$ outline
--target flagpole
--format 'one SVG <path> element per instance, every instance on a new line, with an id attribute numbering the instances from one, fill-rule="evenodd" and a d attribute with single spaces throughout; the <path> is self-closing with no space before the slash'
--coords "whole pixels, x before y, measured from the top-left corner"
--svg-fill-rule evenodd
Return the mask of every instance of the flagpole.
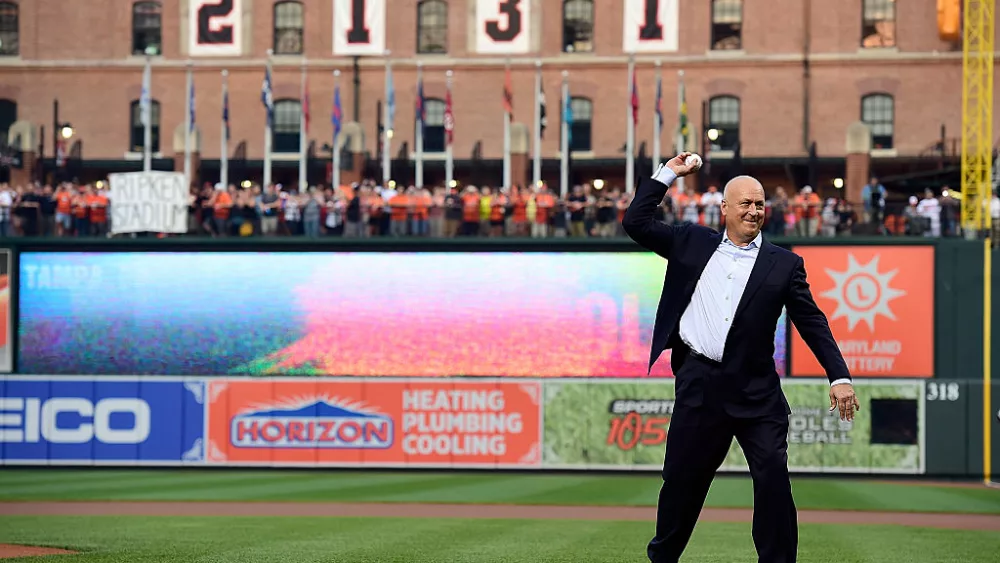
<path id="1" fill-rule="evenodd" d="M 680 118 L 683 112 L 684 101 L 685 97 L 684 78 L 684 70 L 678 70 L 678 126 L 675 141 L 675 155 L 685 150 L 686 140 L 680 122 Z M 679 177 L 676 183 L 679 191 L 682 192 L 685 190 L 685 178 Z"/>
<path id="2" fill-rule="evenodd" d="M 657 60 L 655 64 L 656 68 L 657 93 L 656 104 L 654 111 L 654 121 L 653 154 L 652 173 L 655 173 L 661 162 L 661 144 L 662 116 L 660 110 L 660 97 L 662 85 L 662 80 L 661 61 Z"/>
<path id="3" fill-rule="evenodd" d="M 384 118 L 385 128 L 383 136 L 383 160 L 382 164 L 383 174 L 383 181 L 384 187 L 388 187 L 388 183 L 391 179 L 391 160 L 390 153 L 391 139 L 393 135 L 392 124 L 390 120 L 390 103 L 392 75 L 392 63 L 390 57 L 390 51 L 386 51 L 386 66 L 385 89 L 386 102 L 384 105 Z"/>
<path id="4" fill-rule="evenodd" d="M 308 97 L 307 88 L 307 64 L 305 59 L 303 58 L 301 69 L 300 122 L 300 135 L 299 183 L 299 193 L 306 193 L 308 186 L 307 166 L 308 136 L 307 130 L 308 126 L 306 118 Z"/>
<path id="5" fill-rule="evenodd" d="M 339 133 L 335 127 L 333 138 L 332 175 L 332 184 L 335 189 L 340 187 L 340 165 Z M 335 92 L 339 91 L 340 79 L 340 70 L 338 69 L 333 71 L 335 83 Z"/>
<path id="6" fill-rule="evenodd" d="M 146 173 L 151 171 L 152 149 L 152 130 L 151 123 L 152 117 L 151 94 L 151 55 L 148 50 L 145 57 L 145 64 L 143 78 L 143 91 L 145 95 L 142 101 L 142 110 L 144 122 L 143 163 L 143 169 Z"/>
<path id="7" fill-rule="evenodd" d="M 626 153 L 626 163 L 625 180 L 627 192 L 632 192 L 634 188 L 634 148 L 635 126 L 633 115 L 632 99 L 633 93 L 633 75 L 635 68 L 635 64 L 634 55 L 630 54 L 628 62 L 628 71 L 627 76 L 629 97 L 629 101 L 627 105 L 627 130 Z"/>
<path id="8" fill-rule="evenodd" d="M 447 189 L 451 189 L 452 185 L 454 173 L 453 147 L 446 130 L 446 159 L 445 168 L 446 180 L 445 184 Z M 446 86 L 449 100 L 451 99 L 451 95 L 453 75 L 453 71 L 449 69 L 446 73 Z M 453 112 L 453 108 L 449 108 Z M 453 129 L 453 124 L 451 126 Z"/>
<path id="9" fill-rule="evenodd" d="M 565 109 L 569 96 L 568 71 L 564 70 L 562 73 L 562 86 L 560 110 L 564 114 L 561 120 L 560 177 L 560 197 L 565 198 L 568 192 L 569 176 L 569 171 L 568 167 L 569 161 L 569 125 L 565 117 Z"/>
<path id="10" fill-rule="evenodd" d="M 267 117 L 266 121 L 265 136 L 264 161 L 263 182 L 265 187 L 272 185 L 271 157 L 272 147 L 272 119 L 271 110 L 266 107 Z M 267 76 L 271 76 L 273 50 L 269 49 L 267 51 L 266 68 Z"/>
<path id="11" fill-rule="evenodd" d="M 535 85 L 535 103 L 534 146 L 533 181 L 535 188 L 541 184 L 541 110 L 542 70 L 542 62 L 538 59 L 535 64 L 536 68 Z"/>
<path id="12" fill-rule="evenodd" d="M 504 137 L 503 170 L 503 187 L 507 188 L 511 188 L 511 134 L 510 130 L 511 124 L 511 116 L 509 111 L 505 107 L 504 114 Z M 506 72 L 509 73 L 510 69 L 510 60 L 508 59 L 506 63 Z"/>
<path id="13" fill-rule="evenodd" d="M 220 140 L 220 182 L 223 187 L 228 187 L 228 140 L 227 117 L 225 114 L 221 123 Z M 228 89 L 228 70 L 222 70 L 222 92 L 223 96 L 224 112 L 228 111 L 227 105 Z"/>
<path id="14" fill-rule="evenodd" d="M 423 187 L 423 150 L 424 146 L 423 131 L 423 121 L 419 112 L 416 118 L 417 125 L 415 135 L 415 185 L 418 189 Z M 422 83 L 423 77 L 422 62 L 417 61 L 417 82 L 418 88 L 417 97 L 421 96 Z M 420 112 L 423 112 L 423 100 L 420 100 L 421 108 Z"/>
<path id="15" fill-rule="evenodd" d="M 190 188 L 192 179 L 191 160 L 191 130 L 193 126 L 191 116 L 193 101 L 192 97 L 193 79 L 193 63 L 189 59 L 186 64 L 187 69 L 186 78 L 186 124 L 184 138 L 184 174 L 186 185 Z"/>

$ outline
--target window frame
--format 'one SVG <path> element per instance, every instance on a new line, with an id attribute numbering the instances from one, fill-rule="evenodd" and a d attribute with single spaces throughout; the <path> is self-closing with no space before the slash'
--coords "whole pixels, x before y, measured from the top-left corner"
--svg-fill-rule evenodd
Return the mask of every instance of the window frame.
<path id="1" fill-rule="evenodd" d="M 594 104 L 591 98 L 583 96 L 574 96 L 570 95 L 570 106 L 573 117 L 573 122 L 570 127 L 570 138 L 569 149 L 570 153 L 584 153 L 593 151 L 593 126 Z M 583 112 L 579 111 L 581 107 L 586 107 L 588 115 L 586 119 L 581 119 L 580 116 Z M 585 142 L 580 142 L 582 138 Z"/>
<path id="2" fill-rule="evenodd" d="M 8 1 L 0 1 L 0 16 L 3 16 L 4 10 L 9 10 L 8 18 L 7 22 L 12 22 L 10 30 L 3 27 L 4 19 L 0 17 L 0 41 L 2 41 L 2 45 L 0 45 L 0 57 L 15 57 L 20 56 L 20 24 L 19 3 Z M 8 38 L 13 37 L 13 42 Z M 9 39 L 3 40 L 4 36 Z"/>
<path id="3" fill-rule="evenodd" d="M 894 141 L 895 133 L 895 100 L 894 96 L 886 92 L 871 92 L 861 97 L 860 120 L 871 129 L 871 146 L 872 150 L 895 150 L 895 145 Z M 889 100 L 888 110 L 889 118 L 866 120 L 866 101 L 870 100 L 876 103 L 883 100 Z M 890 135 L 877 135 L 875 125 L 889 124 Z M 878 112 L 885 108 L 871 108 L 871 111 Z M 876 142 L 876 138 L 881 138 L 882 142 Z"/>
<path id="4" fill-rule="evenodd" d="M 416 53 L 421 55 L 428 54 L 448 54 L 449 15 L 448 3 L 443 0 L 421 0 L 417 5 Z M 443 18 L 440 24 L 436 21 L 427 22 L 425 18 L 433 19 L 436 15 Z M 435 34 L 440 34 L 440 45 L 436 45 L 430 38 L 434 38 Z"/>
<path id="5" fill-rule="evenodd" d="M 898 7 L 895 0 L 862 0 L 861 5 L 861 10 L 860 37 L 859 44 L 862 49 L 892 49 L 898 47 L 897 28 L 897 23 Z M 882 37 L 876 29 L 876 24 L 882 22 L 891 21 L 891 44 L 868 45 L 864 44 L 867 37 L 880 37 L 880 43 L 882 43 Z M 891 19 L 869 19 L 868 12 L 877 10 L 873 6 L 870 10 L 868 6 L 875 3 L 884 3 L 885 6 L 891 6 Z M 872 33 L 866 35 L 866 28 L 871 27 Z"/>
<path id="6" fill-rule="evenodd" d="M 162 2 L 155 0 L 142 0 L 133 2 L 131 11 L 132 17 L 131 29 L 132 35 L 132 55 L 143 56 L 148 47 L 155 46 L 158 55 L 162 54 L 163 40 L 163 7 Z M 139 27 L 140 16 L 151 19 L 155 15 L 158 19 L 157 26 Z M 150 8 L 149 12 L 143 12 L 140 8 Z M 145 42 L 143 46 L 139 48 L 141 38 Z"/>
<path id="7" fill-rule="evenodd" d="M 272 129 L 272 153 L 292 154 L 300 152 L 300 137 L 303 133 L 301 128 L 302 102 L 299 98 L 283 98 L 274 100 L 274 117 Z M 295 115 L 294 121 L 285 122 L 282 118 L 287 115 Z M 294 145 L 291 143 L 294 138 Z"/>
<path id="8" fill-rule="evenodd" d="M 593 0 L 564 0 L 562 4 L 562 27 L 563 31 L 562 46 L 562 53 L 592 53 L 594 49 L 594 32 L 595 20 Z M 573 4 L 575 8 L 577 4 L 581 5 L 579 14 L 573 14 L 584 16 L 570 20 L 568 9 Z M 571 30 L 570 21 L 583 23 Z M 586 35 L 586 28 L 589 24 L 589 38 L 580 38 Z M 577 48 L 578 45 L 584 45 L 584 48 Z M 590 6 L 588 11 L 585 5 Z"/>
<path id="9" fill-rule="evenodd" d="M 144 125 L 142 124 L 141 105 L 141 99 L 135 99 L 130 102 L 130 116 L 129 153 L 143 153 L 144 129 Z M 157 99 L 151 99 L 151 153 L 159 153 L 161 146 L 160 128 L 161 124 L 161 104 Z"/>
<path id="10" fill-rule="evenodd" d="M 274 3 L 272 11 L 272 49 L 274 54 L 280 56 L 299 56 L 304 54 L 305 49 L 304 40 L 305 40 L 304 31 L 305 6 L 302 2 L 295 0 L 284 0 Z M 279 16 L 279 10 L 296 7 L 299 10 L 297 27 L 294 25 L 282 25 Z M 280 48 L 282 39 L 290 31 L 294 37 L 296 31 L 298 38 L 298 51 L 290 50 L 286 51 Z M 293 16 L 292 14 L 286 14 L 290 21 Z"/>
<path id="11" fill-rule="evenodd" d="M 716 129 L 722 132 L 714 142 L 709 140 L 711 152 L 733 152 L 740 141 L 742 110 L 742 100 L 737 96 L 729 94 L 723 94 L 710 97 L 708 103 L 708 115 L 706 121 L 706 136 L 709 129 Z M 724 121 L 716 118 L 716 112 L 728 112 L 728 108 L 714 109 L 717 105 L 730 100 L 735 101 L 735 121 Z"/>
<path id="12" fill-rule="evenodd" d="M 743 50 L 742 36 L 744 17 L 744 5 L 743 0 L 712 0 L 710 7 L 710 50 L 719 52 Z M 738 23 L 728 22 L 716 18 L 717 6 L 728 7 L 729 3 L 738 7 Z M 734 44 L 730 46 L 726 46 L 723 42 L 731 38 L 735 38 Z M 724 35 L 719 32 L 728 30 L 730 34 Z"/>
<path id="13" fill-rule="evenodd" d="M 444 116 L 446 109 L 446 104 L 445 100 L 437 98 L 425 98 L 424 103 L 425 118 L 423 136 L 423 153 L 442 154 L 446 152 L 446 133 L 444 125 Z"/>

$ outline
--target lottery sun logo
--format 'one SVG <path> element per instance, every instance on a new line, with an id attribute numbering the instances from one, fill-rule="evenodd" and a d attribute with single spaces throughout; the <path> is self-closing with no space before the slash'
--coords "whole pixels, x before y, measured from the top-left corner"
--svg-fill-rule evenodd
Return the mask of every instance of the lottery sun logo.
<path id="1" fill-rule="evenodd" d="M 905 291 L 890 287 L 890 283 L 898 272 L 898 268 L 880 274 L 878 267 L 879 255 L 874 256 L 866 265 L 860 265 L 853 254 L 848 254 L 848 264 L 846 270 L 838 271 L 828 268 L 824 269 L 835 283 L 833 288 L 820 295 L 837 301 L 837 307 L 830 320 L 846 317 L 849 331 L 853 331 L 856 325 L 864 321 L 874 333 L 875 317 L 880 314 L 892 320 L 898 319 L 888 305 L 891 300 L 906 295 Z"/>

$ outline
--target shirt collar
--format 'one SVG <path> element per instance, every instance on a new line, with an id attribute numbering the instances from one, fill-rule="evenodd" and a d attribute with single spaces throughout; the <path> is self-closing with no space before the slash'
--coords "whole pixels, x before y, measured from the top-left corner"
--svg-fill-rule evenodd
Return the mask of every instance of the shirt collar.
<path id="1" fill-rule="evenodd" d="M 723 233 L 723 243 L 731 245 L 741 250 L 759 249 L 762 243 L 762 232 L 758 232 L 758 235 L 751 242 L 748 246 L 744 247 L 739 246 L 732 242 L 728 235 L 728 231 L 724 230 Z"/>

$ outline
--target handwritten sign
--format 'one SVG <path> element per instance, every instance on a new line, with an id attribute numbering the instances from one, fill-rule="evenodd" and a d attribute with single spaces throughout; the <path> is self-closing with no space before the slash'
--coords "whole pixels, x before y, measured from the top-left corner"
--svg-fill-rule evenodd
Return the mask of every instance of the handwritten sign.
<path id="1" fill-rule="evenodd" d="M 184 174 L 175 172 L 135 172 L 110 175 L 112 224 L 112 233 L 152 232 L 163 233 L 187 233 L 188 195 Z"/>

